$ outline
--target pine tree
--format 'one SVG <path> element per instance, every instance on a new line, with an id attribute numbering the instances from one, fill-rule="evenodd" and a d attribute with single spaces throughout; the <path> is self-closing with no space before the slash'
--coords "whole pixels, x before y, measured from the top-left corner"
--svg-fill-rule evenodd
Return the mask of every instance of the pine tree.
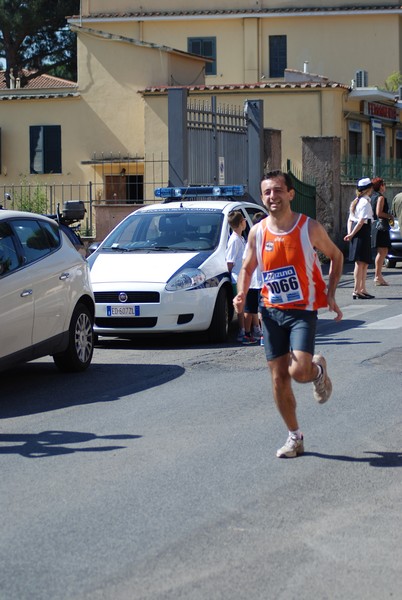
<path id="1" fill-rule="evenodd" d="M 0 0 L 0 58 L 4 60 L 6 65 L 5 74 L 6 81 L 8 88 L 12 78 L 20 78 L 20 86 L 24 87 L 29 79 L 45 73 L 63 77 L 69 79 L 76 80 L 76 36 L 69 29 L 66 18 L 79 12 L 80 0 Z"/>

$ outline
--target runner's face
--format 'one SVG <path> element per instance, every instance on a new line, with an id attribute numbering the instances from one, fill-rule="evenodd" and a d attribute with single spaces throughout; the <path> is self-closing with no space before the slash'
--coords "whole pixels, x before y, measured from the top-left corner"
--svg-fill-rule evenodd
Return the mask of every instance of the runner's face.
<path id="1" fill-rule="evenodd" d="M 261 181 L 261 196 L 264 206 L 268 209 L 271 214 L 278 214 L 282 213 L 289 208 L 290 203 L 294 196 L 294 190 L 288 190 L 285 181 L 281 176 L 276 178 L 268 179 Z"/>

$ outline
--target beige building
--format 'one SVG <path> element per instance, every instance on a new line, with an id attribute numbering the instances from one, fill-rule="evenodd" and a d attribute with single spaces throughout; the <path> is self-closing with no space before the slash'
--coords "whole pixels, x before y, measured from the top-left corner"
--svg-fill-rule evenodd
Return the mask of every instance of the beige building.
<path id="1" fill-rule="evenodd" d="M 121 172 L 120 161 L 128 159 L 137 165 L 135 171 L 137 175 L 143 175 L 144 141 L 144 102 L 139 90 L 153 83 L 169 83 L 172 74 L 186 83 L 194 82 L 194 72 L 202 70 L 205 60 L 170 48 L 143 43 L 123 36 L 112 36 L 93 31 L 89 33 L 82 29 L 78 37 L 79 64 L 79 80 L 77 84 L 46 76 L 31 80 L 26 88 L 6 89 L 4 78 L 0 81 L 1 167 L 1 185 L 18 183 L 21 179 L 46 184 L 87 183 L 101 177 L 103 166 L 108 163 L 108 177 Z M 105 180 L 103 188 L 98 187 L 97 192 L 104 199 L 110 186 L 110 198 L 118 191 L 111 181 Z M 204 81 L 202 76 L 196 82 Z"/>
<path id="2" fill-rule="evenodd" d="M 164 44 L 187 51 L 203 51 L 215 60 L 207 70 L 207 84 L 248 83 L 281 77 L 285 67 L 302 70 L 307 61 L 309 72 L 325 75 L 331 80 L 349 84 L 355 78 L 357 70 L 369 73 L 368 85 L 380 87 L 391 73 L 402 72 L 401 31 L 402 7 L 397 2 L 368 0 L 364 2 L 354 2 L 342 0 L 311 0 L 307 3 L 284 0 L 190 0 L 146 0 L 82 0 L 80 24 L 113 32 L 119 32 L 142 41 Z"/>
<path id="3" fill-rule="evenodd" d="M 81 14 L 69 18 L 70 27 L 77 33 L 78 63 L 78 83 L 65 82 L 51 78 L 40 78 L 22 90 L 16 81 L 12 90 L 0 84 L 1 167 L 0 188 L 18 195 L 18 185 L 29 182 L 39 187 L 51 186 L 53 202 L 79 197 L 94 202 L 138 203 L 152 199 L 154 186 L 166 184 L 168 177 L 167 92 L 170 87 L 186 86 L 190 98 L 208 102 L 215 95 L 218 104 L 242 107 L 247 100 L 262 99 L 264 107 L 264 127 L 281 131 L 282 160 L 290 159 L 297 167 L 301 166 L 303 136 L 340 138 L 342 157 L 356 159 L 359 173 L 345 172 L 351 179 L 360 175 L 361 163 L 385 160 L 402 161 L 402 129 L 399 104 L 393 94 L 377 90 L 392 72 L 401 72 L 401 7 L 392 2 L 377 3 L 367 0 L 359 6 L 356 2 L 312 0 L 296 9 L 291 1 L 243 0 L 192 0 L 190 10 L 186 1 L 173 0 L 81 0 Z"/>

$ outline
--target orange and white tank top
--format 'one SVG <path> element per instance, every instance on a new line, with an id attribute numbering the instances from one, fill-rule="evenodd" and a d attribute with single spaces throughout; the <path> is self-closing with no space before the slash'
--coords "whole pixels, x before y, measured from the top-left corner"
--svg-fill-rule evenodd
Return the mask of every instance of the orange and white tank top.
<path id="1" fill-rule="evenodd" d="M 326 285 L 322 273 L 317 253 L 311 243 L 308 231 L 309 218 L 301 213 L 291 231 L 283 233 L 277 233 L 270 230 L 268 226 L 268 218 L 261 221 L 258 226 L 256 234 L 256 246 L 258 263 L 261 270 L 263 281 L 261 295 L 264 306 L 278 308 L 284 310 L 289 309 L 316 310 L 327 306 Z"/>

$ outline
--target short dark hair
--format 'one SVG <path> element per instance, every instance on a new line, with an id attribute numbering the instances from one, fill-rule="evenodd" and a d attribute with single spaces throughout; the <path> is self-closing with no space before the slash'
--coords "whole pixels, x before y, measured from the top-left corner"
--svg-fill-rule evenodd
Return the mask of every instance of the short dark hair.
<path id="1" fill-rule="evenodd" d="M 239 227 L 239 226 L 244 218 L 245 218 L 243 214 L 240 210 L 233 210 L 229 212 L 228 217 L 228 222 L 231 228 L 235 228 Z"/>
<path id="2" fill-rule="evenodd" d="M 286 172 L 284 172 L 280 170 L 274 170 L 265 174 L 263 180 L 278 178 L 282 177 L 284 180 L 288 191 L 293 190 L 294 188 L 293 181 L 290 175 Z"/>
<path id="3" fill-rule="evenodd" d="M 253 225 L 257 224 L 267 216 L 265 212 L 260 211 L 260 212 L 255 213 L 252 218 L 252 221 Z"/>

